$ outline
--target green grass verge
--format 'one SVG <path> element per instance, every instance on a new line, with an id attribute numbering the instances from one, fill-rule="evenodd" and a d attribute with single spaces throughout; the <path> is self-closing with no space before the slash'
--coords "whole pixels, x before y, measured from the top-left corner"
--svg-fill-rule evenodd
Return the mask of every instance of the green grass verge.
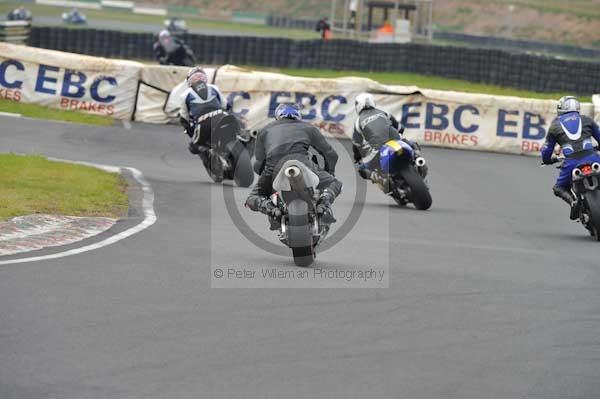
<path id="1" fill-rule="evenodd" d="M 270 27 L 270 26 L 236 22 L 230 21 L 212 20 L 191 16 L 185 16 L 185 20 L 189 29 L 203 29 L 235 32 L 274 37 L 280 37 L 298 39 L 315 39 L 320 37 L 316 31 Z M 168 17 L 138 14 L 127 11 L 107 9 L 96 10 L 84 9 L 79 10 L 85 14 L 90 22 L 94 20 L 104 20 L 139 23 L 155 25 L 158 32 L 164 25 L 164 20 Z M 25 4 L 26 8 L 30 10 L 33 14 L 35 26 L 35 16 L 47 16 L 60 17 L 63 12 L 68 12 L 72 8 L 68 8 L 31 4 Z M 17 2 L 8 2 L 4 3 L 0 3 L 0 14 L 5 14 L 17 7 Z M 125 31 L 133 29 L 124 24 L 118 29 Z M 78 27 L 68 26 L 77 30 Z"/>
<path id="2" fill-rule="evenodd" d="M 0 154 L 0 221 L 12 217 L 39 213 L 58 214 L 72 216 L 91 216 L 120 217 L 127 214 L 128 206 L 128 199 L 126 193 L 126 183 L 122 176 L 118 174 L 108 173 L 92 167 L 52 161 L 40 156 L 25 156 L 10 154 Z"/>
<path id="3" fill-rule="evenodd" d="M 414 85 L 424 89 L 449 90 L 476 93 L 495 95 L 513 96 L 526 98 L 549 99 L 557 99 L 564 95 L 577 95 L 578 93 L 541 93 L 492 85 L 468 82 L 468 81 L 416 74 L 412 73 L 390 72 L 381 73 L 377 72 L 344 71 L 324 70 L 303 69 L 283 68 L 279 69 L 273 68 L 252 67 L 255 69 L 274 71 L 296 76 L 320 78 L 334 78 L 352 76 L 368 78 L 384 84 L 397 85 Z M 591 94 L 580 94 L 579 100 L 583 102 L 591 102 Z"/>
<path id="4" fill-rule="evenodd" d="M 62 121 L 92 125 L 109 126 L 114 124 L 114 119 L 106 116 L 91 115 L 78 112 L 61 110 L 42 106 L 34 104 L 29 104 L 8 100 L 0 100 L 0 112 L 16 113 L 28 117 L 40 119 Z"/>

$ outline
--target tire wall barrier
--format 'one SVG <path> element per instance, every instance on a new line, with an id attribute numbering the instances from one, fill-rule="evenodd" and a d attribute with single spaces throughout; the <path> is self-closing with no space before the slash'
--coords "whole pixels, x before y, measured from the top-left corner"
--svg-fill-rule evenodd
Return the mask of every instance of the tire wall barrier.
<path id="1" fill-rule="evenodd" d="M 300 78 L 281 74 L 255 71 L 228 65 L 217 68 L 207 68 L 209 80 L 219 86 L 231 107 L 231 111 L 251 130 L 258 130 L 272 120 L 275 108 L 281 103 L 292 102 L 302 104 L 303 119 L 318 126 L 325 135 L 343 139 L 351 137 L 355 120 L 354 102 L 357 95 L 363 92 L 373 92 L 380 107 L 396 116 L 405 127 L 407 137 L 427 145 L 453 148 L 523 154 L 538 153 L 555 113 L 556 102 L 552 100 L 540 100 L 423 89 L 413 86 L 388 86 L 368 79 L 351 77 L 335 79 Z M 0 42 L 0 92 L 3 98 L 81 112 L 152 123 L 165 123 L 175 121 L 186 90 L 185 78 L 188 68 L 148 65 L 137 62 L 102 58 L 15 45 Z M 600 114 L 600 96 L 594 96 L 595 104 L 583 104 L 582 112 L 598 118 Z"/>
<path id="2" fill-rule="evenodd" d="M 513 53 L 502 50 L 417 44 L 377 44 L 346 40 L 323 41 L 319 40 L 302 41 L 280 38 L 255 37 L 211 36 L 187 34 L 181 37 L 193 50 L 200 63 L 216 65 L 229 64 L 301 68 L 386 72 L 409 72 L 458 79 L 540 92 L 591 94 L 600 92 L 600 62 L 574 61 L 520 53 Z M 33 28 L 29 42 L 31 46 L 96 56 L 129 59 L 152 59 L 153 35 L 148 33 L 135 33 L 105 30 L 54 28 Z"/>

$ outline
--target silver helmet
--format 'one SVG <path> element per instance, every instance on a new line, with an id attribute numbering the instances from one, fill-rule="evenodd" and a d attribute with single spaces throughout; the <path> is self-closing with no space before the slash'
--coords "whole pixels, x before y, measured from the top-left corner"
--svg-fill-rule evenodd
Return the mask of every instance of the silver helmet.
<path id="1" fill-rule="evenodd" d="M 558 115 L 560 115 L 571 112 L 580 112 L 580 104 L 577 98 L 573 96 L 565 96 L 560 98 L 557 105 L 557 111 Z"/>

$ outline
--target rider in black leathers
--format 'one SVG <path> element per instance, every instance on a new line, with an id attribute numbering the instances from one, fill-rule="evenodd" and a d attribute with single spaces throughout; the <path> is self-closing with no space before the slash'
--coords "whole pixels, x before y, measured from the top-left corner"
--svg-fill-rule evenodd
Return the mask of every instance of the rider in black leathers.
<path id="1" fill-rule="evenodd" d="M 356 165 L 360 176 L 365 179 L 370 179 L 379 184 L 385 189 L 390 187 L 385 182 L 377 181 L 377 173 L 372 172 L 379 170 L 379 150 L 382 145 L 391 140 L 402 140 L 411 146 L 415 153 L 415 158 L 421 156 L 420 151 L 420 147 L 417 143 L 404 139 L 401 135 L 404 129 L 394 116 L 382 110 L 376 108 L 375 100 L 371 94 L 363 93 L 356 97 L 355 106 L 358 117 L 355 123 L 353 135 L 352 139 L 354 159 Z M 425 178 L 427 171 L 426 165 L 418 169 L 422 177 Z"/>
<path id="2" fill-rule="evenodd" d="M 276 230 L 279 226 L 279 219 L 281 215 L 278 208 L 273 204 L 270 198 L 273 191 L 272 186 L 273 179 L 287 160 L 299 160 L 312 169 L 319 178 L 319 184 L 317 188 L 321 193 L 317 203 L 316 210 L 324 224 L 330 224 L 335 222 L 331 208 L 332 203 L 342 190 L 342 183 L 334 177 L 335 169 L 338 158 L 336 151 L 331 147 L 317 128 L 310 124 L 302 121 L 298 106 L 289 104 L 282 104 L 277 109 L 275 113 L 276 120 L 268 125 L 258 133 L 255 150 L 256 161 L 254 165 L 255 172 L 261 176 L 246 201 L 246 206 L 254 211 L 259 211 L 270 216 L 271 229 Z M 313 162 L 309 154 L 309 147 L 314 148 L 325 160 L 324 170 L 319 169 Z"/>
<path id="3" fill-rule="evenodd" d="M 172 36 L 168 30 L 163 30 L 157 35 L 157 39 L 153 46 L 153 52 L 156 60 L 162 65 L 193 66 L 195 63 L 194 55 L 190 48 L 180 40 Z"/>

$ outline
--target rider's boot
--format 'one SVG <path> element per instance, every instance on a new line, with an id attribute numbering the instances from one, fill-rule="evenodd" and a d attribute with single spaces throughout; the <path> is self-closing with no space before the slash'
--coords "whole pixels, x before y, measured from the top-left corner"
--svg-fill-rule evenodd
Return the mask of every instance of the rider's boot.
<path id="1" fill-rule="evenodd" d="M 325 189 L 321 194 L 317 202 L 316 211 L 319 216 L 320 220 L 323 224 L 331 224 L 336 222 L 331 206 L 335 198 L 335 197 L 329 190 Z"/>
<path id="2" fill-rule="evenodd" d="M 208 163 L 205 164 L 210 172 L 217 180 L 222 180 L 224 173 L 224 168 L 220 158 L 216 151 L 212 151 L 207 147 L 199 147 L 205 149 L 206 153 L 206 158 L 208 159 Z"/>
<path id="3" fill-rule="evenodd" d="M 199 156 L 201 159 L 204 165 L 207 169 L 210 169 L 210 152 L 209 148 L 204 146 L 200 146 L 192 142 L 190 142 L 189 147 L 190 152 Z"/>
<path id="4" fill-rule="evenodd" d="M 570 214 L 570 220 L 577 220 L 579 217 L 579 203 L 574 197 L 570 189 L 565 187 L 558 186 L 554 186 L 553 190 L 555 195 L 560 198 L 567 203 L 571 207 Z"/>
<path id="5" fill-rule="evenodd" d="M 277 207 L 273 204 L 270 198 L 266 197 L 259 201 L 258 210 L 267 215 L 269 222 L 271 231 L 278 231 L 281 227 L 281 213 Z"/>
<path id="6" fill-rule="evenodd" d="M 276 231 L 280 230 L 281 226 L 281 216 L 277 217 L 277 216 L 270 215 L 268 219 L 269 219 L 270 229 L 272 231 Z"/>
<path id="7" fill-rule="evenodd" d="M 390 179 L 386 177 L 381 176 L 380 173 L 374 171 L 371 175 L 371 179 L 373 183 L 377 184 L 379 187 L 386 195 L 391 193 L 392 189 L 391 191 Z"/>

